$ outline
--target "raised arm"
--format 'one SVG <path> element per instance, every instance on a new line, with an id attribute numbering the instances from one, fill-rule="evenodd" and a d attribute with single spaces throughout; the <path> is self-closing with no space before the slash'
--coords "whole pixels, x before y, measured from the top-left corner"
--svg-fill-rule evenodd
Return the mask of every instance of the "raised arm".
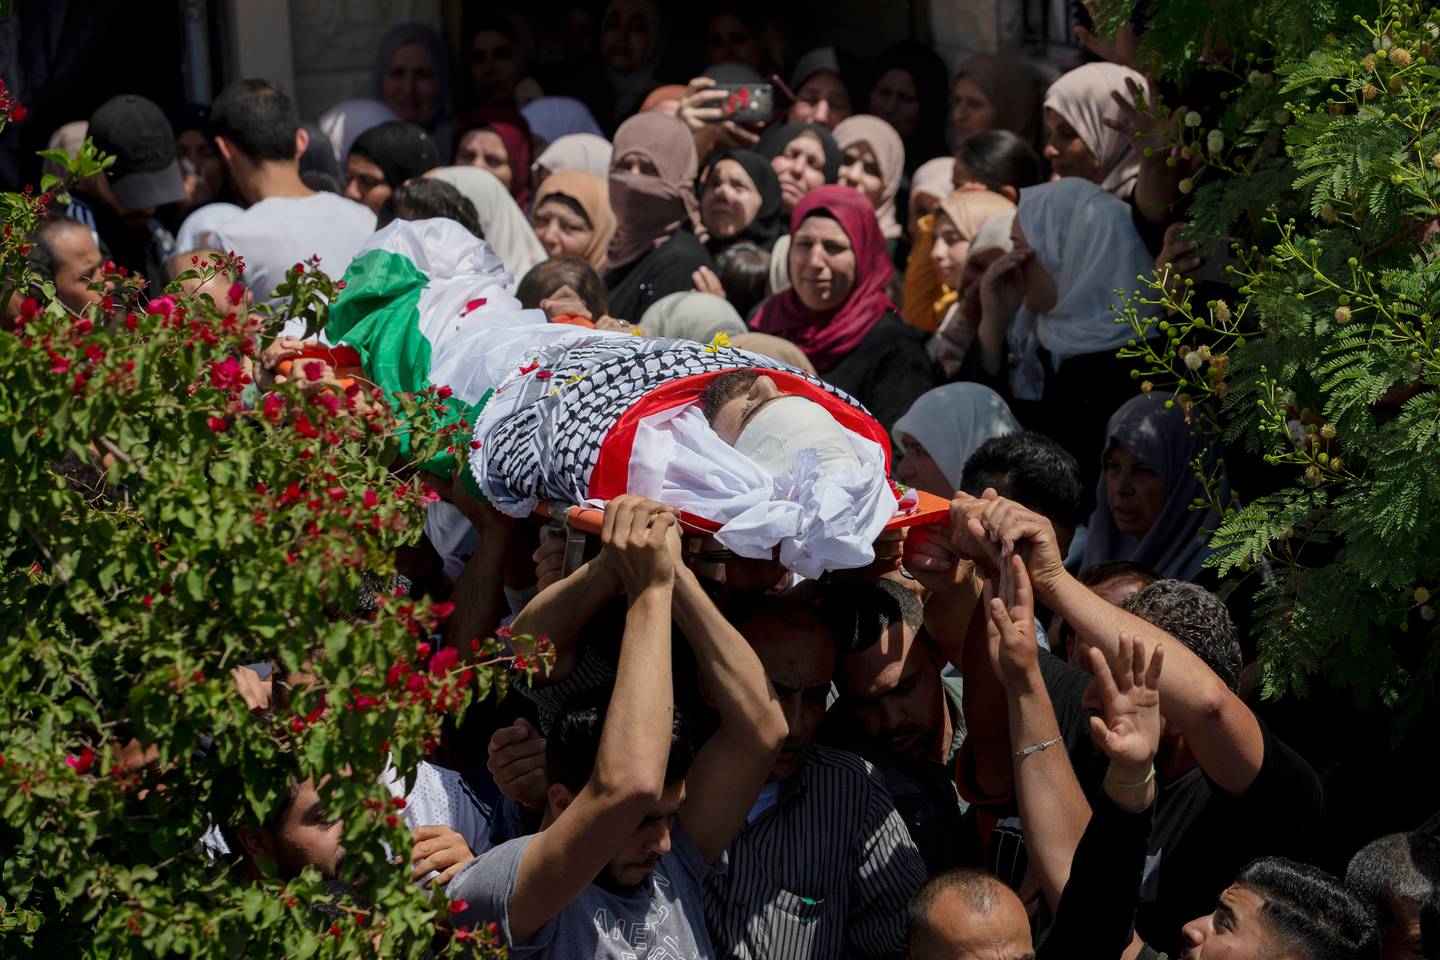
<path id="1" fill-rule="evenodd" d="M 599 875 L 662 794 L 673 729 L 674 712 L 671 661 L 671 609 L 678 528 L 672 514 L 653 512 L 649 500 L 622 496 L 608 504 L 602 541 L 626 592 L 629 603 L 614 689 L 607 709 L 594 768 L 589 780 L 549 828 L 536 835 L 523 852 L 513 894 L 507 908 L 511 943 L 524 944 Z"/>
<path id="2" fill-rule="evenodd" d="M 1120 634 L 1127 633 L 1149 648 L 1158 645 L 1164 650 L 1167 664 L 1161 690 L 1165 717 L 1185 735 L 1186 741 L 1206 775 L 1228 793 L 1238 796 L 1246 792 L 1258 774 L 1264 755 L 1263 735 L 1254 714 L 1200 658 L 1168 633 L 1104 600 L 1080 583 L 1064 569 L 1052 526 L 1047 519 L 1011 501 L 997 499 L 967 518 L 967 537 L 988 539 L 1004 553 L 1019 552 L 1024 559 L 1038 600 L 1062 615 L 1082 639 L 1096 646 L 1109 660 L 1118 655 Z"/>
<path id="3" fill-rule="evenodd" d="M 511 648 L 522 654 L 531 652 L 521 638 L 549 636 L 555 653 L 552 669 L 542 677 L 537 676 L 536 682 L 546 684 L 558 683 L 570 675 L 579 660 L 578 641 L 582 628 L 609 601 L 620 594 L 623 586 L 612 566 L 612 558 L 604 552 L 583 564 L 570 575 L 562 578 L 539 592 L 511 622 Z"/>
<path id="4" fill-rule="evenodd" d="M 1118 958 L 1132 945 L 1134 913 L 1144 870 L 1156 792 L 1154 762 L 1160 735 L 1160 682 L 1164 651 L 1156 646 L 1148 659 L 1143 645 L 1122 634 L 1114 662 L 1108 662 L 1093 646 L 1086 650 L 1103 716 L 1091 718 L 1091 739 L 1110 760 L 1102 796 L 1097 798 L 1094 812 L 1071 858 L 1050 934 L 1036 957 L 1042 960 L 1084 956 Z"/>
<path id="5" fill-rule="evenodd" d="M 1090 809 L 1073 770 L 1040 668 L 1034 625 L 1034 605 L 1029 579 L 1020 557 L 1011 554 L 1002 567 L 999 582 L 988 581 L 985 594 L 988 616 L 987 639 L 994 670 L 1005 688 L 1008 710 L 1009 748 L 1017 807 L 1025 832 L 1027 855 L 1040 881 L 1043 894 L 1052 911 L 1056 908 L 1069 876 L 1072 858 L 1090 817 Z"/>
<path id="6" fill-rule="evenodd" d="M 787 734 L 787 722 L 759 660 L 745 639 L 729 624 L 690 571 L 681 565 L 676 571 L 674 614 L 696 657 L 707 701 L 720 714 L 720 726 L 695 757 L 687 779 L 687 800 L 680 812 L 682 824 L 706 862 L 716 860 L 743 826 Z"/>

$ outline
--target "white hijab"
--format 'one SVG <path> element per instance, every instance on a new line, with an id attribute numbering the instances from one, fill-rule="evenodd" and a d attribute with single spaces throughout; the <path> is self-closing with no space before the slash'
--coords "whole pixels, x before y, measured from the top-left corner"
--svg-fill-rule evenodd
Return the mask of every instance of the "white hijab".
<path id="1" fill-rule="evenodd" d="M 508 288 L 511 292 L 530 269 L 548 257 L 532 227 L 505 186 L 488 171 L 472 166 L 452 166 L 433 170 L 424 175 L 450 183 L 472 202 L 477 212 L 484 240 L 498 255 L 514 280 Z"/>
<path id="2" fill-rule="evenodd" d="M 923 447 L 943 473 L 953 490 L 960 487 L 964 464 L 979 447 L 992 438 L 1021 431 L 1022 427 L 999 394 L 985 385 L 969 382 L 957 382 L 936 387 L 918 397 L 907 412 L 894 422 L 891 433 L 898 444 L 903 444 L 902 435 L 907 435 Z"/>
<path id="3" fill-rule="evenodd" d="M 1021 190 L 1018 214 L 1023 231 L 1039 262 L 1056 282 L 1057 298 L 1054 308 L 1034 319 L 1034 339 L 1060 362 L 1069 357 L 1113 350 L 1135 336 L 1132 328 L 1121 320 L 1122 292 L 1133 298 L 1146 289 L 1139 277 L 1154 274 L 1154 260 L 1133 225 L 1130 206 L 1090 181 L 1077 178 L 1066 178 Z M 1141 307 L 1141 315 L 1154 313 L 1155 307 Z"/>

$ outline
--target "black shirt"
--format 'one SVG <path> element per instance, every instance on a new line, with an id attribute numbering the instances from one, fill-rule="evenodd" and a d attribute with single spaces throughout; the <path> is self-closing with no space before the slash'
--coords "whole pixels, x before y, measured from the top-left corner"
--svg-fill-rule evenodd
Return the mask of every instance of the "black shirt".
<path id="1" fill-rule="evenodd" d="M 1267 855 L 1303 856 L 1309 833 L 1319 824 L 1324 804 L 1323 787 L 1310 765 L 1260 723 L 1265 748 L 1260 772 L 1245 794 L 1235 798 L 1210 780 L 1198 766 L 1159 787 L 1135 928 L 1147 943 L 1173 956 L 1183 952 L 1182 925 L 1212 910 L 1219 895 L 1249 861 Z M 1093 803 L 1102 786 L 1107 760 L 1093 748 L 1089 735 L 1089 715 L 1081 701 L 1091 676 L 1043 650 L 1039 659 L 1059 725 L 1081 785 Z"/>
<path id="2" fill-rule="evenodd" d="M 605 274 L 609 315 L 638 325 L 645 310 L 658 299 L 673 293 L 694 290 L 692 275 L 699 266 L 715 267 L 709 252 L 692 233 L 682 230 L 658 247 L 630 263 L 609 271 Z"/>
<path id="3" fill-rule="evenodd" d="M 917 397 L 939 384 L 937 371 L 926 350 L 928 334 L 906 323 L 892 311 L 887 310 L 854 351 L 829 369 L 818 371 L 823 379 L 848 393 L 864 405 L 888 433 L 898 418 L 906 412 Z"/>

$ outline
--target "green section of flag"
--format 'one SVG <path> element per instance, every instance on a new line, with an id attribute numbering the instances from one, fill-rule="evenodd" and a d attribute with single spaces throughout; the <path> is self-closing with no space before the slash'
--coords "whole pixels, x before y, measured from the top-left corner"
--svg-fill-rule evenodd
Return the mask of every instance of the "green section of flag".
<path id="1" fill-rule="evenodd" d="M 354 259 L 345 275 L 345 288 L 331 308 L 325 331 L 332 343 L 350 345 L 361 355 L 362 367 L 368 379 L 383 389 L 397 411 L 394 394 L 419 392 L 432 385 L 430 378 L 432 347 L 419 326 L 419 301 L 430 280 L 409 258 L 388 250 L 374 249 Z M 448 426 L 464 418 L 472 423 L 484 401 L 469 406 L 453 396 L 445 401 L 448 412 L 442 422 Z M 418 465 L 423 469 L 449 478 L 464 458 L 444 453 Z M 410 457 L 410 436 L 403 430 L 400 437 L 402 455 Z"/>

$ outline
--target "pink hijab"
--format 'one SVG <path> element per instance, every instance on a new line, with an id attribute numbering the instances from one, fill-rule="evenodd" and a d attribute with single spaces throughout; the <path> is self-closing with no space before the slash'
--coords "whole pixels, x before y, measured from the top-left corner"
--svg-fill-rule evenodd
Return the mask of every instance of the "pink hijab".
<path id="1" fill-rule="evenodd" d="M 693 137 L 686 124 L 676 118 L 653 112 L 634 115 L 624 122 L 615 133 L 612 166 L 608 179 L 609 200 L 618 226 L 609 246 L 607 264 L 611 269 L 631 262 L 661 245 L 677 232 L 687 226 L 699 235 L 699 209 L 694 190 L 698 163 Z M 652 162 L 659 176 L 622 171 L 615 167 L 627 154 L 641 154 Z"/>
<path id="2" fill-rule="evenodd" d="M 1056 111 L 1076 130 L 1082 141 L 1100 162 L 1100 187 L 1122 199 L 1129 199 L 1139 172 L 1141 156 L 1133 141 L 1107 125 L 1104 120 L 1123 120 L 1122 111 L 1111 96 L 1112 90 L 1128 100 L 1130 96 L 1126 80 L 1133 80 L 1149 101 L 1152 95 L 1147 79 L 1135 70 L 1109 62 L 1084 64 L 1060 76 L 1050 87 L 1045 96 L 1044 106 Z"/>
<path id="3" fill-rule="evenodd" d="M 807 193 L 792 212 L 791 235 L 811 216 L 827 216 L 837 221 L 855 249 L 856 283 L 846 301 L 828 311 L 814 311 L 802 304 L 793 286 L 763 302 L 750 325 L 756 330 L 783 338 L 797 345 L 823 374 L 855 350 L 886 311 L 895 309 L 886 292 L 893 270 L 875 211 L 866 197 L 850 187 L 826 184 Z"/>

